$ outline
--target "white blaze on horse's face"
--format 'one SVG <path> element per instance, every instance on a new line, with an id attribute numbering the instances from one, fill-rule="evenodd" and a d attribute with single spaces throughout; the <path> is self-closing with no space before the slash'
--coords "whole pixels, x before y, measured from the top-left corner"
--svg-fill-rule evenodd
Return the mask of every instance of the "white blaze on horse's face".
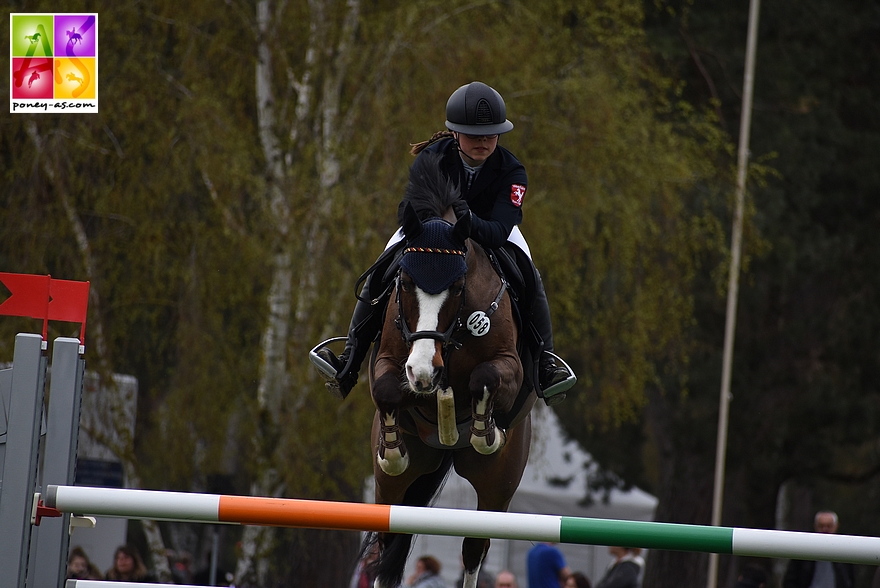
<path id="1" fill-rule="evenodd" d="M 432 393 L 434 386 L 434 378 L 437 368 L 442 367 L 442 361 L 439 343 L 433 339 L 427 338 L 414 341 L 406 363 L 406 373 L 410 389 L 417 393 Z M 425 293 L 421 288 L 415 287 L 419 310 L 419 315 L 416 327 L 412 332 L 423 331 L 436 331 L 438 326 L 439 314 L 449 294 L 448 290 L 434 295 Z"/>

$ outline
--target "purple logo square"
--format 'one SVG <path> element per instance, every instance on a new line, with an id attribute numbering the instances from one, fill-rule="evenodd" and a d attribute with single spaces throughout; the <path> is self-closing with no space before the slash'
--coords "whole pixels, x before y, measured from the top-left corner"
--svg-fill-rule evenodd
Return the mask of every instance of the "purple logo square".
<path id="1" fill-rule="evenodd" d="M 96 56 L 97 40 L 97 22 L 94 14 L 77 15 L 69 14 L 56 14 L 54 20 L 54 51 L 56 56 L 69 57 Z"/>

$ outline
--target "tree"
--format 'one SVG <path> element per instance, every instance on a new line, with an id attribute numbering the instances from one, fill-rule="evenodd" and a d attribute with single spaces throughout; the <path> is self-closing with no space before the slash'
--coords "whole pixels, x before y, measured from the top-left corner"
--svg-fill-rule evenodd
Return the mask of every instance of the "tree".
<path id="1" fill-rule="evenodd" d="M 619 424 L 646 437 L 649 431 L 632 424 L 657 397 L 669 401 L 664 413 L 676 417 L 676 403 L 687 406 L 688 360 L 705 352 L 693 321 L 718 297 L 715 278 L 723 273 L 723 218 L 730 185 L 728 146 L 710 110 L 690 107 L 678 94 L 683 87 L 658 72 L 643 27 L 639 3 L 595 3 L 574 7 L 552 2 L 311 2 L 156 2 L 114 6 L 101 11 L 101 114 L 93 116 L 18 115 L 0 121 L 4 181 L 0 254 L 6 270 L 90 280 L 98 302 L 91 306 L 87 347 L 102 371 L 135 374 L 141 391 L 131 460 L 146 487 L 358 500 L 370 461 L 368 436 L 372 407 L 363 384 L 341 405 L 326 393 L 305 357 L 312 344 L 347 329 L 354 279 L 372 262 L 395 227 L 396 208 L 411 159 L 406 146 L 442 128 L 444 102 L 455 87 L 479 78 L 503 93 L 516 130 L 501 140 L 525 162 L 530 174 L 524 228 L 551 298 L 560 352 L 573 359 L 585 385 L 565 406 L 570 430 L 605 434 Z M 354 556 L 356 536 L 285 530 L 265 544 L 253 528 L 244 535 L 240 572 L 259 584 L 340 585 Z M 629 482 L 665 479 L 671 470 L 642 472 L 601 446 L 586 446 Z M 676 421 L 653 419 L 666 452 L 678 449 Z M 20 10 L 54 10 L 34 1 Z M 96 324 L 108 343 L 99 345 Z"/>

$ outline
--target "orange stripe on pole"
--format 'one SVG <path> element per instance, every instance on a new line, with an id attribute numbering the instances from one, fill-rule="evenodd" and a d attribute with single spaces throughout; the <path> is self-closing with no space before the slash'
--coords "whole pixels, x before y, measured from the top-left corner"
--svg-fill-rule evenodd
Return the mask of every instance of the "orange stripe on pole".
<path id="1" fill-rule="evenodd" d="M 312 528 L 372 531 L 389 531 L 390 506 L 386 505 L 338 502 L 220 495 L 218 514 L 219 522 Z"/>

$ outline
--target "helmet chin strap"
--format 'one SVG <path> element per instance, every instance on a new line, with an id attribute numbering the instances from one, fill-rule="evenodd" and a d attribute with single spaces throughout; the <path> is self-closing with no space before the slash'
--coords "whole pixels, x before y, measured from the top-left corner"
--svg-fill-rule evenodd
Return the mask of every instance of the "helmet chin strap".
<path id="1" fill-rule="evenodd" d="M 460 133 L 456 131 L 453 131 L 453 138 L 455 142 L 456 147 L 460 155 L 467 163 L 473 167 L 478 167 L 468 162 L 473 161 L 462 149 L 458 138 Z"/>
<path id="2" fill-rule="evenodd" d="M 460 145 L 459 138 L 459 132 L 455 131 L 453 131 L 453 138 L 455 142 L 456 147 L 458 151 L 461 155 L 465 155 Z"/>

